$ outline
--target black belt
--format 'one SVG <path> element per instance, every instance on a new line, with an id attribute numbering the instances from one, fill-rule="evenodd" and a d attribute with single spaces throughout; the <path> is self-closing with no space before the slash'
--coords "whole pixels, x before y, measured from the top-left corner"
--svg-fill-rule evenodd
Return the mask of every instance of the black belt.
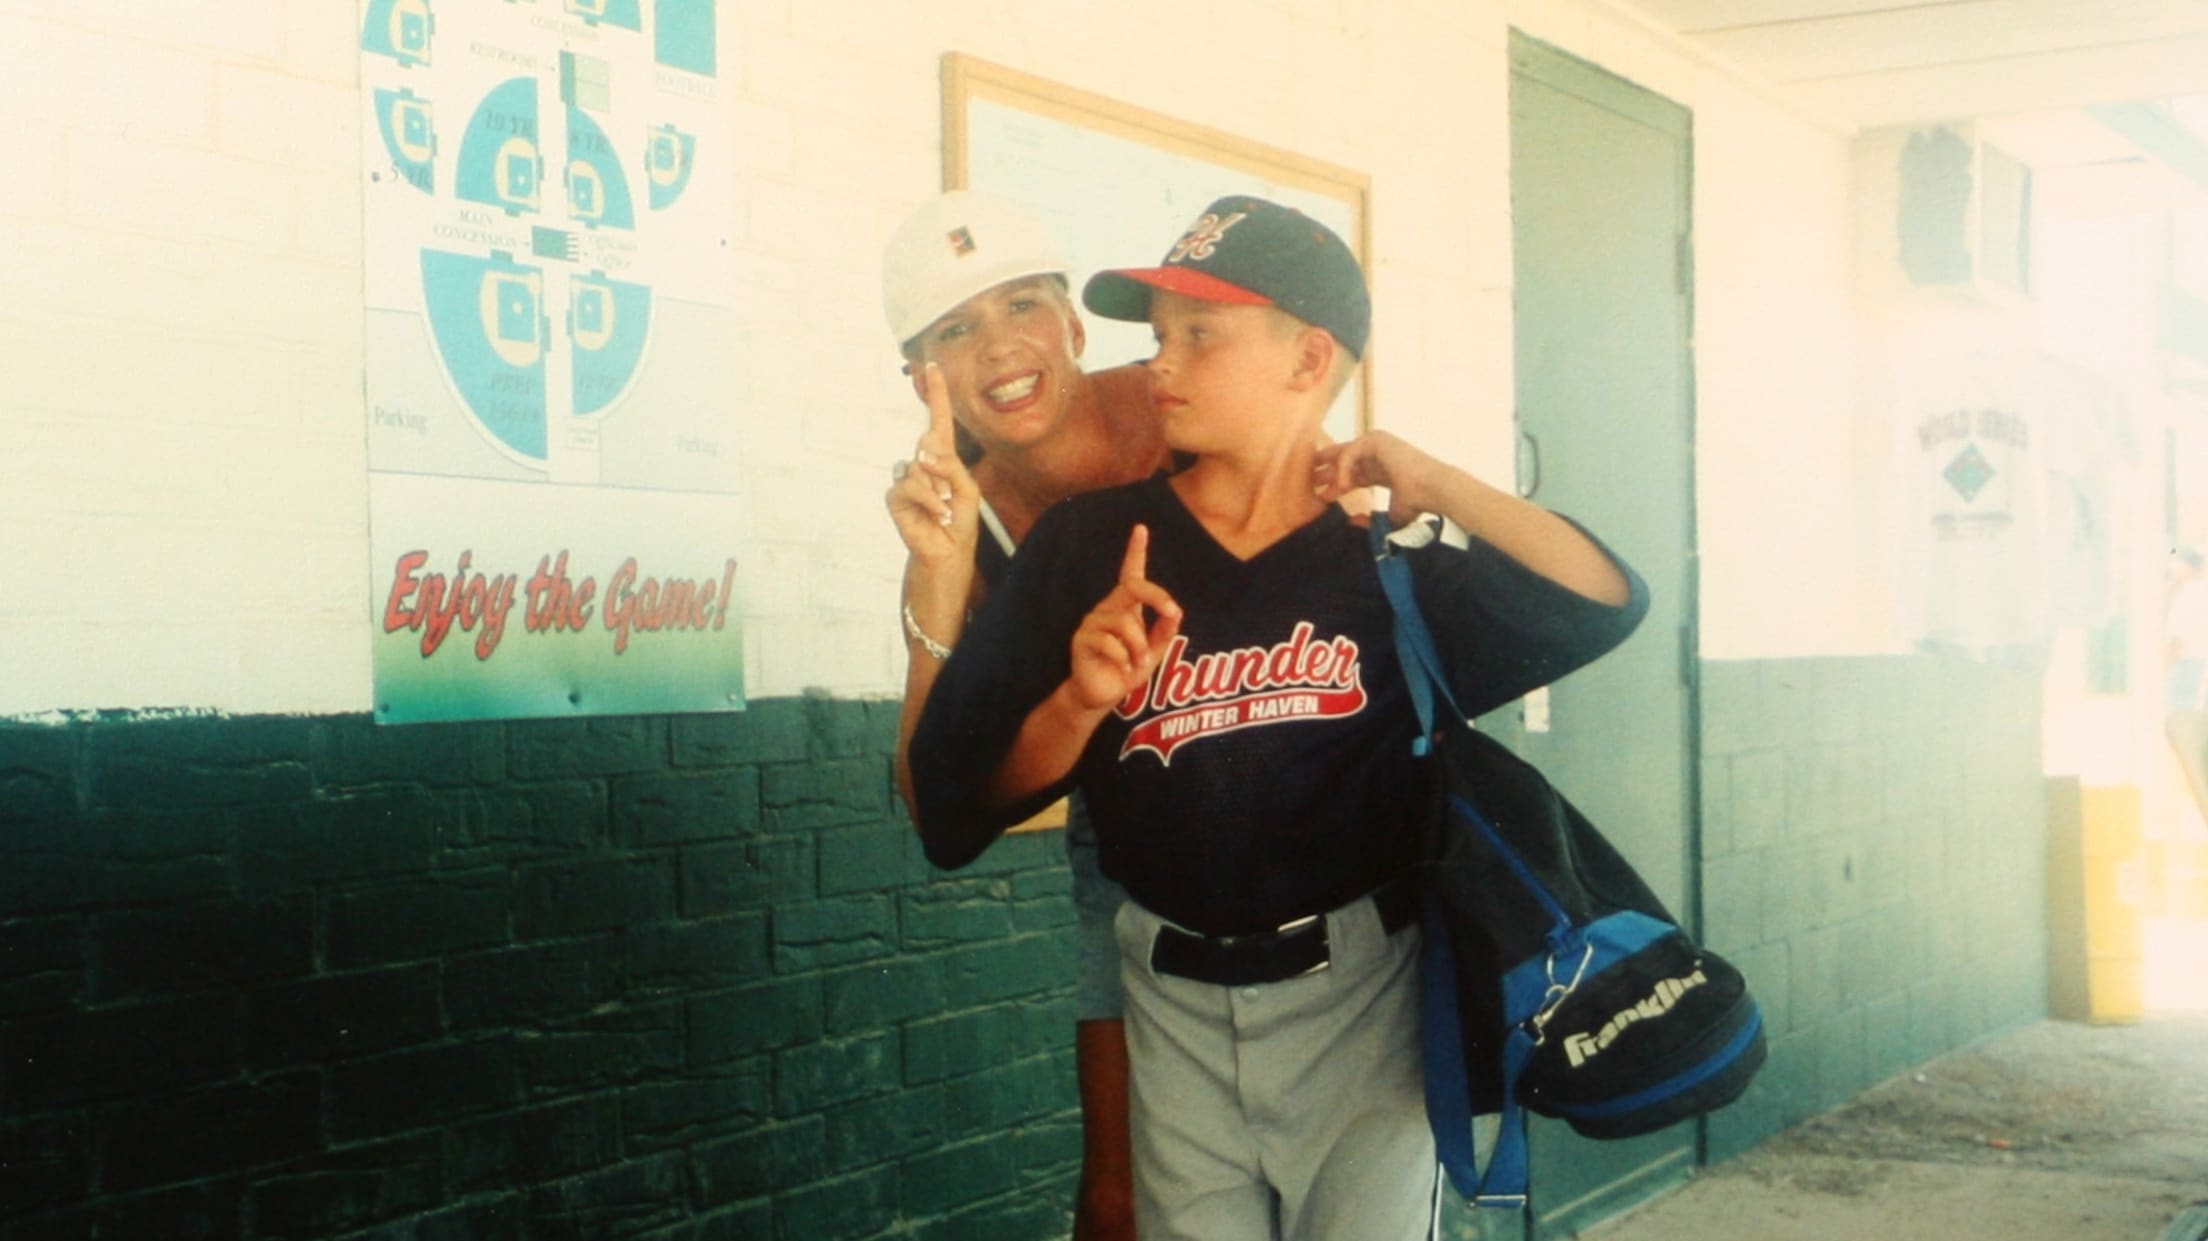
<path id="1" fill-rule="evenodd" d="M 1221 986 L 1249 986 L 1283 981 L 1320 971 L 1331 962 L 1325 915 L 1309 915 L 1269 931 L 1229 936 L 1205 936 L 1168 925 L 1158 929 L 1150 962 L 1157 972 Z M 1406 873 L 1388 881 L 1370 893 L 1385 932 L 1391 935 L 1416 920 L 1419 910 L 1417 883 Z"/>

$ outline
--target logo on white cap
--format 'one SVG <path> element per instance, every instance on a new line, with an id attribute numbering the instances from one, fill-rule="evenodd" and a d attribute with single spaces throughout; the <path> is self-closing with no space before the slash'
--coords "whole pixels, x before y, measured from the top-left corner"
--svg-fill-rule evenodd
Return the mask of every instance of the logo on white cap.
<path id="1" fill-rule="evenodd" d="M 1018 203 L 995 195 L 970 191 L 948 191 L 919 206 L 895 232 L 884 252 L 883 289 L 885 315 L 897 343 L 904 344 L 965 300 L 1003 282 L 1021 277 L 1068 272 L 1069 268 L 1049 229 Z"/>

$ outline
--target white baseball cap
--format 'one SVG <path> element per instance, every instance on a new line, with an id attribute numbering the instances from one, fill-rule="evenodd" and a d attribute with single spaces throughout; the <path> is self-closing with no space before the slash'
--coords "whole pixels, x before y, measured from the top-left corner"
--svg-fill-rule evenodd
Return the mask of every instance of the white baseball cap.
<path id="1" fill-rule="evenodd" d="M 961 302 L 1002 282 L 1026 276 L 1066 273 L 1071 269 L 1050 231 L 1025 208 L 1008 199 L 976 191 L 953 190 L 928 201 L 904 221 L 886 247 L 883 264 L 883 294 L 886 317 L 898 345 L 903 345 Z"/>

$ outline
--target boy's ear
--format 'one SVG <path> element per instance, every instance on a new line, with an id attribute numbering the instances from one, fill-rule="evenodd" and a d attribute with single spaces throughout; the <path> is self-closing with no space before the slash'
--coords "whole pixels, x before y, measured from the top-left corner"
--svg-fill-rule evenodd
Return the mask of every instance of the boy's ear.
<path id="1" fill-rule="evenodd" d="M 1307 325 L 1299 333 L 1295 342 L 1295 366 L 1290 387 L 1297 392 L 1323 388 L 1342 361 L 1340 345 L 1327 329 Z"/>

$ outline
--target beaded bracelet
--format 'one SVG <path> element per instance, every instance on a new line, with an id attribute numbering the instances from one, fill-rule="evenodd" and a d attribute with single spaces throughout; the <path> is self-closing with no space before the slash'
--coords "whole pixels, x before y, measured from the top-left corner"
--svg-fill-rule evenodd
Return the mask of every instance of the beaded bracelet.
<path id="1" fill-rule="evenodd" d="M 902 615 L 904 629 L 909 638 L 917 641 L 927 653 L 939 661 L 947 660 L 951 653 L 950 647 L 938 642 L 922 630 L 915 618 L 910 603 L 904 603 Z"/>

